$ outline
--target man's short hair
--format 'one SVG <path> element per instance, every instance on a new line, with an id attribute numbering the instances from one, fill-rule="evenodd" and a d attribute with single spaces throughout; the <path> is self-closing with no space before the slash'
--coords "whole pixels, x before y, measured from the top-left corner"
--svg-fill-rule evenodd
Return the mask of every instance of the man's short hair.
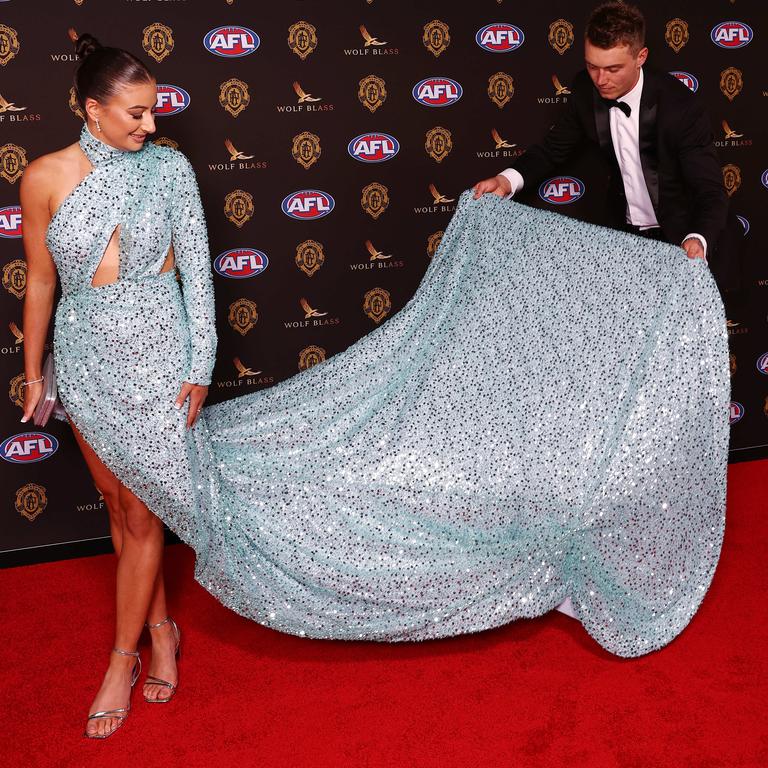
<path id="1" fill-rule="evenodd" d="M 641 12 L 635 5 L 613 0 L 601 4 L 593 10 L 587 22 L 585 37 L 593 45 L 599 48 L 606 49 L 625 45 L 629 46 L 634 56 L 645 44 L 645 20 Z"/>

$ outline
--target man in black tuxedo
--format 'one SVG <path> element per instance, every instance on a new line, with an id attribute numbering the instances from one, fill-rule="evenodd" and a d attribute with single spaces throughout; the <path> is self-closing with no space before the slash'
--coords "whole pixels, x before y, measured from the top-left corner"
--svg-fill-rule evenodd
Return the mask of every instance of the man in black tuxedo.
<path id="1" fill-rule="evenodd" d="M 509 198 L 525 186 L 535 186 L 544 179 L 557 173 L 557 167 L 585 141 L 598 145 L 610 164 L 609 194 L 611 226 L 644 236 L 682 245 L 690 258 L 706 258 L 719 283 L 728 283 L 718 244 L 725 232 L 728 215 L 728 201 L 708 119 L 698 98 L 674 76 L 643 68 L 649 52 L 644 43 L 646 22 L 638 9 L 622 2 L 605 2 L 595 9 L 588 20 L 585 37 L 586 69 L 577 75 L 571 87 L 572 95 L 561 116 L 538 145 L 532 146 L 508 170 L 474 185 L 475 199 L 487 192 Z"/>

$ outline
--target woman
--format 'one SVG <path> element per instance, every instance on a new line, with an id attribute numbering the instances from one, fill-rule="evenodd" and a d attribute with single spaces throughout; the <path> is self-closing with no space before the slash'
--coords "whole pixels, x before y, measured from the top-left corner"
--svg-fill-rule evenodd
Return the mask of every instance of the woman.
<path id="1" fill-rule="evenodd" d="M 145 505 L 153 493 L 145 494 L 146 470 L 131 472 L 129 480 L 113 470 L 137 451 L 152 452 L 152 468 L 172 494 L 178 495 L 190 478 L 185 460 L 210 380 L 216 344 L 211 276 L 204 217 L 192 169 L 181 153 L 146 142 L 154 130 L 155 80 L 140 61 L 124 51 L 100 47 L 93 37 L 84 34 L 77 42 L 77 52 L 83 60 L 76 74 L 76 92 L 87 119 L 79 142 L 32 162 L 25 173 L 21 188 L 28 281 L 24 310 L 26 395 L 24 421 L 29 419 L 42 390 L 41 358 L 53 301 L 57 270 L 64 291 L 57 310 L 54 345 L 58 386 L 72 427 L 89 468 L 109 510 L 112 539 L 118 556 L 116 642 L 103 683 L 92 705 L 85 735 L 104 738 L 114 732 L 128 713 L 130 689 L 141 667 L 135 647 L 145 621 L 152 631 L 152 661 L 143 694 L 148 702 L 165 703 L 173 696 L 177 681 L 175 655 L 179 642 L 179 630 L 167 613 L 162 567 L 163 524 Z M 114 440 L 90 427 L 96 421 Z M 182 299 L 174 268 L 180 273 L 184 288 Z"/>
<path id="2" fill-rule="evenodd" d="M 214 343 L 210 269 L 203 218 L 190 167 L 179 153 L 140 143 L 152 129 L 153 80 L 111 61 L 95 71 L 112 74 L 112 90 L 82 91 L 88 119 L 80 144 L 27 169 L 23 198 L 29 266 L 26 313 L 27 418 L 37 399 L 42 346 L 51 306 L 55 261 L 64 292 L 56 317 L 55 348 L 61 398 L 100 488 L 109 485 L 119 567 L 117 648 L 132 653 L 144 620 L 157 625 L 166 614 L 159 570 L 160 528 L 150 509 L 196 550 L 195 578 L 226 606 L 266 626 L 301 636 L 388 641 L 418 640 L 476 631 L 549 611 L 571 595 L 581 624 L 606 650 L 621 656 L 638 656 L 666 645 L 686 626 L 702 601 L 717 564 L 723 533 L 727 447 L 728 357 L 722 305 L 708 270 L 675 248 L 486 196 L 475 202 L 466 191 L 416 294 L 399 313 L 342 353 L 271 388 L 200 410 L 209 378 Z M 94 707 L 108 714 L 90 720 L 89 732 L 102 737 L 115 731 L 128 709 L 131 658 L 115 654 Z M 171 685 L 145 688 L 149 699 L 166 697 L 176 681 L 169 621 L 153 631 L 153 673 Z M 103 249 L 121 224 L 119 261 Z M 170 247 L 181 275 L 182 294 L 167 267 Z M 114 264 L 105 285 L 96 285 L 101 263 Z M 68 185 L 49 182 L 59 162 Z"/>

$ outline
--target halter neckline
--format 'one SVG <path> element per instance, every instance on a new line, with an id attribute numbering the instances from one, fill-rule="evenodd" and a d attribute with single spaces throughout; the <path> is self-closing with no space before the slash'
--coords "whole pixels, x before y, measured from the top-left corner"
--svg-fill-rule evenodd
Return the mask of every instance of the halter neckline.
<path id="1" fill-rule="evenodd" d="M 110 146 L 93 135 L 86 122 L 84 123 L 79 142 L 80 147 L 88 159 L 94 167 L 101 166 L 129 155 L 138 154 L 141 150 L 134 151 L 121 149 Z"/>

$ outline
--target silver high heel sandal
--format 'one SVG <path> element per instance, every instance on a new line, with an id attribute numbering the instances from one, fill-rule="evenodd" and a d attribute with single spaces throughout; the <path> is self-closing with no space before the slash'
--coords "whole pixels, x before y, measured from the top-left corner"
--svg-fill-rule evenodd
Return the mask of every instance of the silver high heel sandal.
<path id="1" fill-rule="evenodd" d="M 88 738 L 97 739 L 104 739 L 114 734 L 122 725 L 130 710 L 130 693 L 127 707 L 93 713 L 88 716 L 84 736 Z M 112 730 L 105 734 L 89 733 L 87 729 L 87 723 L 92 720 L 105 719 L 110 719 L 113 718 L 117 719 L 118 723 Z M 137 660 L 132 670 L 131 681 L 131 692 L 137 680 L 140 675 L 142 667 L 139 651 L 131 652 L 116 648 L 112 649 L 115 653 L 126 656 L 134 656 Z"/>
<path id="2" fill-rule="evenodd" d="M 178 684 L 174 684 L 168 681 L 153 676 L 149 676 L 144 680 L 144 685 L 154 685 L 166 687 L 170 690 L 170 695 L 166 698 L 148 698 L 145 694 L 144 699 L 147 703 L 169 703 L 175 694 Z M 145 624 L 150 630 L 158 628 L 170 622 L 176 640 L 175 653 L 175 657 L 179 658 L 180 652 L 180 631 L 175 621 L 169 615 L 163 620 L 155 624 Z"/>

